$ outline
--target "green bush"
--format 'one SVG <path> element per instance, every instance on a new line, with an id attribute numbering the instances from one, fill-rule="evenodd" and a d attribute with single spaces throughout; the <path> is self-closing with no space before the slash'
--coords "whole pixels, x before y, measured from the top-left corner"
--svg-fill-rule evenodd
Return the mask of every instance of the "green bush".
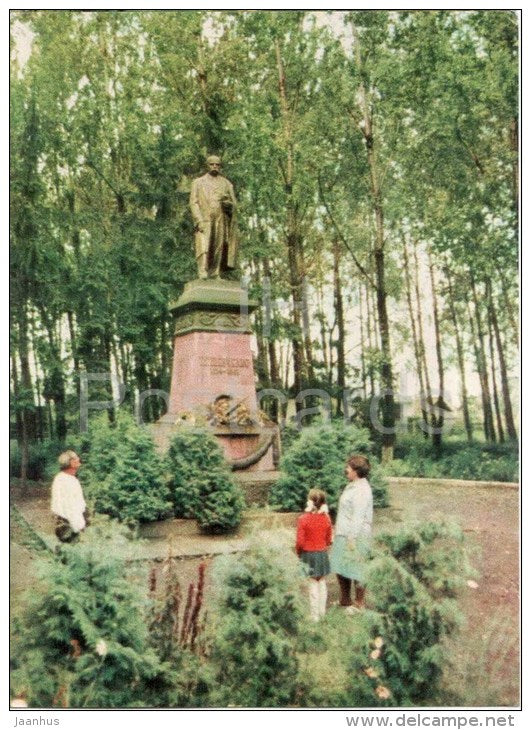
<path id="1" fill-rule="evenodd" d="M 287 422 L 281 427 L 281 434 L 280 432 L 282 449 L 285 452 L 290 449 L 291 445 L 299 438 L 303 430 L 299 428 L 294 424 Z"/>
<path id="2" fill-rule="evenodd" d="M 68 447 L 55 440 L 46 440 L 42 442 L 33 442 L 29 444 L 29 458 L 27 472 L 27 478 L 34 481 L 47 480 L 51 479 L 58 470 L 57 456 Z M 9 473 L 11 477 L 19 477 L 21 468 L 21 454 L 19 446 L 17 442 L 13 440 L 10 443 L 9 466 Z"/>
<path id="3" fill-rule="evenodd" d="M 367 572 L 367 586 L 374 618 L 372 633 L 382 635 L 385 647 L 381 658 L 386 687 L 391 691 L 394 703 L 402 706 L 432 701 L 437 696 L 438 686 L 445 660 L 442 641 L 457 626 L 458 614 L 453 600 L 447 598 L 435 599 L 421 582 L 398 561 L 390 555 L 381 555 L 370 561 Z"/>
<path id="4" fill-rule="evenodd" d="M 310 706 L 380 707 L 417 704 L 436 704 L 442 696 L 442 672 L 449 660 L 447 639 L 453 635 L 460 622 L 455 596 L 471 574 L 462 531 L 458 527 L 443 523 L 420 523 L 404 526 L 398 533 L 380 535 L 375 539 L 367 570 L 367 598 L 369 607 L 363 613 L 348 617 L 341 609 L 331 608 L 317 629 L 320 641 L 305 646 L 306 652 L 299 654 L 301 695 L 298 703 Z"/>
<path id="5" fill-rule="evenodd" d="M 172 438 L 166 460 L 166 466 L 170 475 L 169 484 L 171 498 L 176 516 L 196 519 L 201 529 L 208 532 L 221 533 L 233 530 L 239 525 L 244 507 L 244 498 L 241 489 L 235 482 L 218 443 L 210 430 L 184 427 Z"/>
<path id="6" fill-rule="evenodd" d="M 315 487 L 323 489 L 327 494 L 330 507 L 336 510 L 338 498 L 346 483 L 344 471 L 347 458 L 354 453 L 370 454 L 372 446 L 368 430 L 337 422 L 305 428 L 299 437 L 285 453 L 281 461 L 280 468 L 283 475 L 273 487 L 270 493 L 270 504 L 279 509 L 290 511 L 299 511 L 304 507 L 309 489 Z M 373 491 L 375 506 L 382 507 L 388 505 L 386 483 L 379 465 L 374 465 L 369 478 Z"/>
<path id="7" fill-rule="evenodd" d="M 300 593 L 301 570 L 296 557 L 283 545 L 275 545 L 269 540 L 254 545 L 247 553 L 217 558 L 214 565 L 214 582 L 218 598 L 218 616 L 212 628 L 213 638 L 210 660 L 213 679 L 210 703 L 214 706 L 259 707 L 285 707 L 295 703 L 298 691 L 296 640 L 303 617 Z"/>
<path id="8" fill-rule="evenodd" d="M 171 514 L 168 489 L 164 481 L 162 464 L 149 433 L 144 427 L 137 426 L 131 417 L 121 413 L 115 424 L 109 424 L 106 418 L 94 419 L 81 445 L 81 458 L 84 465 L 80 474 L 85 493 L 97 512 L 107 514 L 127 524 L 158 520 Z"/>
<path id="9" fill-rule="evenodd" d="M 15 695 L 26 695 L 30 707 L 87 707 L 108 708 L 142 706 L 159 706 L 166 701 L 167 680 L 165 668 L 149 645 L 149 639 L 145 618 L 145 582 L 139 583 L 127 567 L 126 559 L 132 557 L 131 544 L 120 526 L 100 517 L 78 543 L 63 547 L 58 555 L 39 559 L 37 564 L 43 587 L 37 592 L 29 591 L 24 614 L 16 620 L 13 647 L 12 689 Z"/>
<path id="10" fill-rule="evenodd" d="M 302 692 L 299 701 L 300 706 L 321 707 L 385 707 L 393 704 L 393 699 L 387 686 L 382 654 L 385 649 L 381 648 L 382 637 L 377 634 L 376 615 L 372 612 L 367 610 L 353 617 L 345 613 L 343 609 L 332 608 L 314 630 L 319 640 L 314 642 L 313 648 L 307 644 L 299 655 L 300 668 L 299 673 Z"/>
<path id="11" fill-rule="evenodd" d="M 404 476 L 434 478 L 448 478 L 469 480 L 500 481 L 518 481 L 518 445 L 510 442 L 504 444 L 470 443 L 464 440 L 448 439 L 444 441 L 440 453 L 436 453 L 431 441 L 418 436 L 404 435 L 399 441 L 395 449 L 395 460 L 384 467 L 387 476 Z"/>
<path id="12" fill-rule="evenodd" d="M 455 631 L 462 619 L 456 605 L 455 594 L 472 574 L 466 553 L 463 534 L 457 526 L 440 523 L 428 523 L 404 527 L 399 533 L 378 536 L 372 557 L 367 566 L 367 588 L 372 615 L 368 612 L 367 618 L 373 621 L 371 635 L 380 635 L 384 641 L 381 657 L 382 669 L 386 687 L 390 690 L 395 703 L 401 705 L 433 703 L 438 696 L 443 669 L 447 660 L 444 640 Z"/>
<path id="13" fill-rule="evenodd" d="M 395 558 L 424 585 L 433 597 L 454 597 L 459 589 L 463 588 L 465 580 L 475 575 L 469 561 L 467 548 L 462 530 L 457 524 L 443 522 L 429 522 L 406 526 L 396 533 L 378 535 L 375 543 Z"/>

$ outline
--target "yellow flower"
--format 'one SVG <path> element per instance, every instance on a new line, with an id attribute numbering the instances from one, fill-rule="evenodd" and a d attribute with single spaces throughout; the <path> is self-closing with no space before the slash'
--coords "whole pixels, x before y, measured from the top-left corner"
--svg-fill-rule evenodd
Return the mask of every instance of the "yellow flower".
<path id="1" fill-rule="evenodd" d="M 382 685 L 380 685 L 376 687 L 375 692 L 379 699 L 388 699 L 391 695 L 390 690 L 386 687 Z"/>
<path id="2" fill-rule="evenodd" d="M 381 653 L 380 649 L 377 648 L 372 651 L 371 650 L 370 657 L 371 659 L 375 660 L 379 658 Z"/>
<path id="3" fill-rule="evenodd" d="M 364 670 L 364 671 L 368 677 L 373 678 L 377 678 L 379 675 L 378 671 L 374 668 L 373 667 L 369 667 Z"/>
<path id="4" fill-rule="evenodd" d="M 379 636 L 374 639 L 373 644 L 377 649 L 379 649 L 383 646 L 384 642 L 382 637 Z"/>

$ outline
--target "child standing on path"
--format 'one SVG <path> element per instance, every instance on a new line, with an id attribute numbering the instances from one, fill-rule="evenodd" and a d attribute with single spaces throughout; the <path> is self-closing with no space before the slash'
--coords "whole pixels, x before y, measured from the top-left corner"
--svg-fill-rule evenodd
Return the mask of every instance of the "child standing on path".
<path id="1" fill-rule="evenodd" d="M 326 576 L 330 571 L 327 551 L 332 542 L 332 527 L 326 502 L 326 495 L 322 490 L 312 489 L 308 494 L 308 499 L 305 513 L 299 517 L 297 527 L 296 550 L 301 560 L 309 568 L 309 587 L 310 614 L 313 621 L 318 621 L 326 612 L 327 593 Z"/>

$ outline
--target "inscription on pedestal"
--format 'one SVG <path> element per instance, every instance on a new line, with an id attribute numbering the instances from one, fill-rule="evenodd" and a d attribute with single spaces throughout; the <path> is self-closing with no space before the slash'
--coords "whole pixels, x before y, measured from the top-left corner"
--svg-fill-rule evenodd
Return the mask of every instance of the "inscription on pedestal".
<path id="1" fill-rule="evenodd" d="M 244 371 L 251 367 L 253 363 L 243 358 L 199 356 L 199 365 L 203 368 L 209 368 L 210 375 L 223 375 L 236 376 L 240 375 L 242 370 Z"/>

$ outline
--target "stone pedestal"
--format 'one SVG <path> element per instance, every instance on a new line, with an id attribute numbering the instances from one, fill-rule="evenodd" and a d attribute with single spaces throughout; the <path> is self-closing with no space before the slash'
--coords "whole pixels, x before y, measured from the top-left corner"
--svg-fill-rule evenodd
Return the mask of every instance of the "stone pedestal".
<path id="1" fill-rule="evenodd" d="M 233 468 L 257 471 L 271 470 L 276 467 L 278 450 L 278 427 L 263 417 L 257 406 L 253 362 L 250 342 L 251 334 L 249 316 L 258 304 L 248 300 L 246 291 L 236 282 L 219 279 L 193 280 L 186 284 L 182 296 L 171 306 L 175 319 L 174 351 L 169 406 L 168 411 L 154 427 L 155 441 L 164 450 L 176 429 L 193 425 L 207 426 L 213 430 Z"/>

